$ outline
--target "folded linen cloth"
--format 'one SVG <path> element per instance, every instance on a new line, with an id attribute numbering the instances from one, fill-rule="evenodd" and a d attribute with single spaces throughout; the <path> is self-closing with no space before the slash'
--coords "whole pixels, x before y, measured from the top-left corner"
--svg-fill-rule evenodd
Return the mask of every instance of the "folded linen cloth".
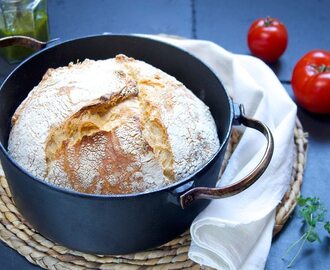
<path id="1" fill-rule="evenodd" d="M 208 41 L 180 39 L 168 37 L 148 36 L 177 46 L 191 53 L 212 68 L 236 103 L 244 104 L 246 115 L 264 122 L 272 131 L 274 138 L 275 146 L 272 161 L 262 177 L 246 191 L 232 197 L 212 201 L 208 207 L 195 219 L 191 227 L 192 243 L 189 252 L 189 257 L 197 263 L 219 269 L 264 269 L 271 244 L 272 234 L 275 218 L 275 209 L 289 186 L 294 156 L 294 145 L 293 141 L 296 112 L 296 107 L 271 69 L 260 60 L 250 56 L 233 54 L 225 50 L 214 43 Z M 251 171 L 259 161 L 264 151 L 266 142 L 259 133 L 246 127 L 238 145 L 232 155 L 225 171 L 217 186 L 221 186 L 236 182 Z"/>

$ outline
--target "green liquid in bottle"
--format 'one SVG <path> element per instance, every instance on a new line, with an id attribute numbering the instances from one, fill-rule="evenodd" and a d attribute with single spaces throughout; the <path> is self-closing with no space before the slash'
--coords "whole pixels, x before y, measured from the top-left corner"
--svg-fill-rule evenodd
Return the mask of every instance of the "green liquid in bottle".
<path id="1" fill-rule="evenodd" d="M 31 11 L 21 11 L 16 13 L 14 18 L 9 26 L 7 22 L 7 27 L 0 27 L 0 37 L 4 37 L 16 35 L 27 36 L 35 38 L 41 41 L 49 41 L 48 21 L 48 17 L 46 12 L 42 10 L 36 10 L 35 12 Z M 32 49 L 18 46 L 10 46 L 12 47 L 0 48 L 0 54 L 10 63 L 16 63 L 22 60 L 34 52 Z"/>

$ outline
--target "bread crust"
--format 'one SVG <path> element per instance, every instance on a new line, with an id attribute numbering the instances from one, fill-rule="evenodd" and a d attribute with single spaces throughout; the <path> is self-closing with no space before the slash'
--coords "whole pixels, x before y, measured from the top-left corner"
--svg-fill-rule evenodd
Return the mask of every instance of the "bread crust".
<path id="1" fill-rule="evenodd" d="M 48 70 L 41 81 L 18 108 L 12 118 L 12 128 L 9 138 L 8 151 L 16 161 L 35 176 L 62 187 L 86 193 L 103 194 L 117 194 L 136 193 L 153 190 L 175 182 L 193 173 L 213 156 L 219 147 L 219 142 L 214 121 L 207 106 L 182 84 L 173 77 L 150 65 L 122 55 L 112 59 L 95 61 L 87 59 L 81 63 L 71 63 L 66 67 Z"/>

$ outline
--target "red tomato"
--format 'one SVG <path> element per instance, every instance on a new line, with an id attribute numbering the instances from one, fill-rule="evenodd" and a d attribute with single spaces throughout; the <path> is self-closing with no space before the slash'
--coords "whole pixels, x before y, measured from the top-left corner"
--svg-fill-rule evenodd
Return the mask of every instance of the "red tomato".
<path id="1" fill-rule="evenodd" d="M 268 17 L 266 18 L 262 18 L 255 20 L 249 28 L 247 40 L 249 48 L 252 54 L 267 62 L 271 63 L 276 61 L 285 51 L 288 43 L 288 33 L 286 28 L 284 24 L 277 19 Z"/>
<path id="2" fill-rule="evenodd" d="M 297 63 L 294 68 L 291 82 L 295 97 L 296 97 L 297 103 L 310 112 L 319 113 L 330 113 L 330 52 L 323 50 L 313 50 L 304 55 Z"/>

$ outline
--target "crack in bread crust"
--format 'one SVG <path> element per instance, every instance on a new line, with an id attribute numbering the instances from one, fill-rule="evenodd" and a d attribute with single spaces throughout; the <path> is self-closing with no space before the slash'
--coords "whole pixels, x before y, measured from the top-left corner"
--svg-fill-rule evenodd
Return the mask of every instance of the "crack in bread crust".
<path id="1" fill-rule="evenodd" d="M 164 177 L 165 175 L 167 183 L 172 183 L 175 179 L 174 171 L 173 167 L 174 159 L 166 128 L 162 123 L 160 114 L 156 106 L 152 102 L 152 97 L 146 93 L 148 93 L 148 88 L 144 88 L 146 84 L 149 88 L 165 87 L 163 85 L 158 83 L 154 83 L 150 80 L 147 81 L 147 85 L 145 79 L 144 81 L 139 81 L 138 85 L 139 89 L 139 94 L 138 96 L 141 103 L 141 107 L 143 108 L 142 126 L 143 126 L 142 132 L 144 137 L 148 143 L 153 149 L 156 158 L 162 166 Z"/>
<path id="2" fill-rule="evenodd" d="M 77 112 L 68 119 L 62 124 L 50 130 L 46 143 L 45 151 L 46 153 L 46 158 L 50 160 L 54 159 L 56 153 L 59 148 L 61 148 L 63 142 L 70 138 L 70 145 L 72 145 L 85 136 L 89 136 L 96 132 L 100 130 L 101 127 L 107 119 L 103 119 L 102 116 L 109 113 L 109 110 L 117 104 L 125 100 L 137 95 L 137 92 L 131 92 L 125 95 L 125 91 L 121 91 L 110 96 L 102 96 L 96 101 L 91 105 L 84 107 Z"/>

